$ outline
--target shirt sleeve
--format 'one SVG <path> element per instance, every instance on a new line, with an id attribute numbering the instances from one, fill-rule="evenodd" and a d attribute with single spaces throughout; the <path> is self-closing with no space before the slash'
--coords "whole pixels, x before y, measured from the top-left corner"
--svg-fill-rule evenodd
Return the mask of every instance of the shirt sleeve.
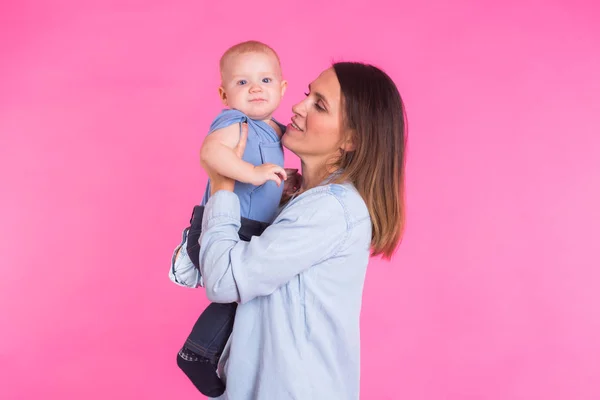
<path id="1" fill-rule="evenodd" d="M 255 236 L 248 242 L 241 241 L 238 236 L 240 225 L 240 208 L 238 196 L 231 192 L 221 191 L 214 194 L 206 204 L 203 222 L 203 231 L 200 240 L 200 266 L 207 295 L 210 301 L 222 303 L 235 302 L 245 303 L 256 297 L 268 295 L 300 273 L 334 255 L 341 248 L 349 233 L 344 208 L 338 199 L 328 190 L 307 191 L 286 207 L 270 226 L 259 236 Z"/>

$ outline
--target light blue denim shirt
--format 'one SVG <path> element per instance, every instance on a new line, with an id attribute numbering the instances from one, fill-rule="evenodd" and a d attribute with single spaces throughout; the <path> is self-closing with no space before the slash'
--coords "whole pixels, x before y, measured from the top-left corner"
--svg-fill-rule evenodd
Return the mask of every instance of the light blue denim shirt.
<path id="1" fill-rule="evenodd" d="M 289 202 L 262 235 L 246 243 L 237 237 L 240 226 L 240 203 L 235 193 L 223 191 L 216 192 L 206 204 L 201 239 L 200 263 L 207 296 L 211 301 L 225 303 L 239 301 L 233 331 L 219 362 L 219 373 L 226 383 L 226 391 L 219 400 L 261 400 L 284 399 L 313 400 L 350 400 L 359 398 L 360 370 L 360 343 L 359 320 L 365 275 L 370 253 L 371 224 L 367 206 L 352 184 L 329 184 L 308 190 Z"/>

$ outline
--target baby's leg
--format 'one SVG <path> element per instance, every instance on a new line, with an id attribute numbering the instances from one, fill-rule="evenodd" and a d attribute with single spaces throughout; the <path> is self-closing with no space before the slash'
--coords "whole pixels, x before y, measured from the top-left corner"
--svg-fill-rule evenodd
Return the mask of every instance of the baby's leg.
<path id="1" fill-rule="evenodd" d="M 217 374 L 217 364 L 232 331 L 235 314 L 237 307 L 237 303 L 223 304 L 211 303 L 199 317 L 185 343 L 184 347 L 179 352 L 177 358 L 177 364 L 201 393 L 209 397 L 218 397 L 225 391 L 225 386 Z"/>
<path id="2" fill-rule="evenodd" d="M 179 352 L 177 356 L 177 365 L 186 375 L 198 390 L 204 395 L 210 397 L 217 397 L 224 393 L 225 385 L 215 372 L 217 367 L 215 362 L 200 356 L 185 347 L 183 347 Z"/>
<path id="3" fill-rule="evenodd" d="M 200 237 L 203 211 L 204 206 L 195 206 L 190 221 L 190 226 L 183 230 L 180 244 L 175 249 L 173 253 L 169 273 L 169 277 L 171 281 L 178 285 L 191 288 L 195 288 L 203 285 L 201 275 L 198 264 L 199 250 L 199 246 L 198 241 Z"/>
<path id="4" fill-rule="evenodd" d="M 233 328 L 233 324 L 238 303 L 223 304 L 211 303 L 198 319 L 183 347 L 179 352 L 177 358 L 177 363 L 180 368 L 188 377 L 200 392 L 209 397 L 217 397 L 224 392 L 225 386 L 217 374 L 217 364 Z M 200 246 L 198 242 L 201 235 L 202 221 L 204 206 L 195 206 L 187 238 L 187 246 L 180 251 L 190 254 L 188 258 L 198 263 Z M 252 236 L 260 236 L 267 227 L 267 223 L 241 218 L 241 226 L 239 232 L 240 240 L 250 241 Z"/>
<path id="5" fill-rule="evenodd" d="M 202 223 L 204 208 L 203 206 L 195 206 L 193 212 L 188 233 L 188 236 L 186 244 L 186 250 L 189 257 L 194 266 L 199 270 L 199 255 L 200 247 L 199 240 L 201 235 L 202 229 Z"/>
<path id="6" fill-rule="evenodd" d="M 170 280 L 178 285 L 191 288 L 196 288 L 198 285 L 202 285 L 201 276 L 199 269 L 194 264 L 187 252 L 187 244 L 190 239 L 188 235 L 190 229 L 186 228 L 182 234 L 182 242 L 174 251 L 169 272 L 169 276 Z"/>

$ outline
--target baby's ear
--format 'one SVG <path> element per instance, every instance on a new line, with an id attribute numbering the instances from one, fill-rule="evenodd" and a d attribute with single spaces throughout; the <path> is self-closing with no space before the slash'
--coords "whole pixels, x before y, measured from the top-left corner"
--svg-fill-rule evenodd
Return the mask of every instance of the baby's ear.
<path id="1" fill-rule="evenodd" d="M 283 97 L 287 88 L 287 81 L 283 80 L 281 83 L 281 96 Z"/>
<path id="2" fill-rule="evenodd" d="M 227 97 L 226 91 L 225 90 L 223 86 L 220 86 L 218 90 L 219 92 L 219 96 L 222 102 L 225 106 L 228 106 Z"/>

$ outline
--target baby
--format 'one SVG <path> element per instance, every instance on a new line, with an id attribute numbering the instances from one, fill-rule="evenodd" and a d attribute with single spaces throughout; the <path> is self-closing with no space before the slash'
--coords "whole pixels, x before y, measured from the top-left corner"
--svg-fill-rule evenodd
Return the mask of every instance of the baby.
<path id="1" fill-rule="evenodd" d="M 242 240 L 250 240 L 251 236 L 260 234 L 275 217 L 282 196 L 283 182 L 287 177 L 283 164 L 284 157 L 280 139 L 286 128 L 272 118 L 286 90 L 287 82 L 283 79 L 279 58 L 273 49 L 261 42 L 249 41 L 235 45 L 226 51 L 220 61 L 221 84 L 218 94 L 226 108 L 215 119 L 202 146 L 200 156 L 205 163 L 222 175 L 236 180 L 234 191 L 240 199 L 242 223 L 239 234 Z M 217 363 L 232 330 L 237 303 L 227 304 L 211 303 L 198 319 L 177 358 L 179 366 L 203 394 L 210 397 L 218 397 L 226 388 L 217 375 Z M 183 231 L 182 243 L 175 249 L 169 274 L 171 280 L 179 285 L 194 288 L 203 284 L 199 268 L 199 244 L 203 207 L 195 206 L 190 227 Z M 238 144 L 242 123 L 248 123 L 248 138 L 242 160 L 237 157 L 233 149 Z M 207 202 L 211 191 L 209 182 L 201 205 Z"/>

